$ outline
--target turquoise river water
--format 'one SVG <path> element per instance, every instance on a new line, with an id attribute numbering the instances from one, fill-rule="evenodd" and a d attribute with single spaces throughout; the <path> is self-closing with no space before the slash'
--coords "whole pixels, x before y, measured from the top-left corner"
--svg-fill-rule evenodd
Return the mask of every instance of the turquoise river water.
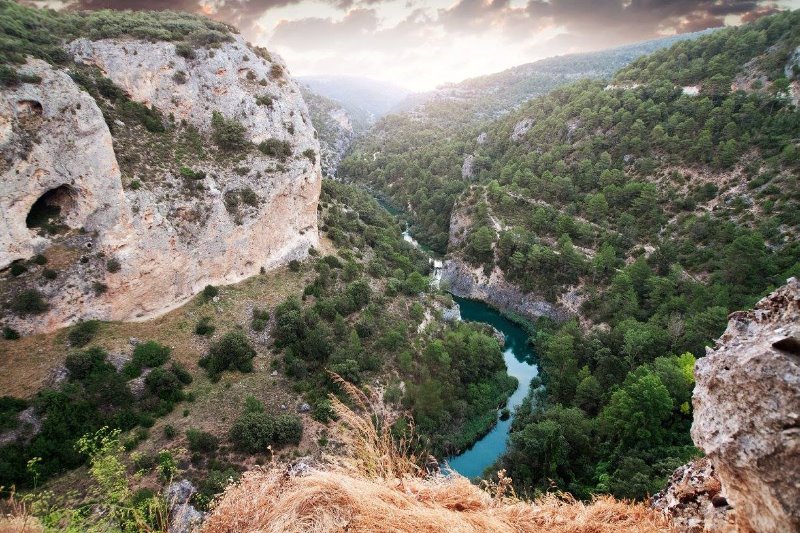
<path id="1" fill-rule="evenodd" d="M 493 464 L 505 450 L 515 408 L 522 403 L 529 390 L 530 381 L 538 374 L 538 369 L 533 363 L 533 353 L 527 341 L 528 335 L 523 328 L 504 317 L 498 312 L 482 302 L 461 298 L 453 296 L 459 306 L 463 320 L 487 323 L 499 330 L 505 337 L 503 356 L 508 369 L 508 374 L 517 378 L 519 382 L 518 387 L 509 399 L 507 406 L 512 413 L 512 417 L 506 420 L 498 420 L 493 429 L 469 449 L 459 455 L 447 459 L 450 468 L 469 478 L 481 476 L 486 468 Z"/>

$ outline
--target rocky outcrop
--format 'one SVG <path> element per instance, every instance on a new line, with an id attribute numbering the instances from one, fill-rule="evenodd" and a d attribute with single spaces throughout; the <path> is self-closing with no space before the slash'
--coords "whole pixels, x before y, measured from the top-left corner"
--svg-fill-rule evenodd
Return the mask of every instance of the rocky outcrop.
<path id="1" fill-rule="evenodd" d="M 445 261 L 442 273 L 442 284 L 454 295 L 471 299 L 481 300 L 501 310 L 514 312 L 532 321 L 544 316 L 557 321 L 562 321 L 569 318 L 569 313 L 564 309 L 546 301 L 532 293 L 525 294 L 519 288 L 505 280 L 500 269 L 496 268 L 487 276 L 481 267 L 473 268 L 468 265 L 458 258 L 452 258 Z"/>
<path id="2" fill-rule="evenodd" d="M 335 177 L 340 162 L 357 135 L 357 129 L 347 110 L 336 102 L 313 92 L 308 88 L 301 86 L 301 90 L 308 107 L 312 122 L 317 133 L 320 146 L 322 173 L 327 177 Z"/>
<path id="3" fill-rule="evenodd" d="M 713 465 L 708 458 L 701 458 L 677 469 L 668 481 L 667 487 L 652 497 L 651 503 L 653 508 L 668 516 L 679 531 L 689 533 L 718 532 L 735 532 L 735 512 L 728 503 Z"/>
<path id="4" fill-rule="evenodd" d="M 113 135 L 97 102 L 64 71 L 37 60 L 31 60 L 19 71 L 42 78 L 41 83 L 26 83 L 0 91 L 0 150 L 4 156 L 0 169 L 0 268 L 40 253 L 59 262 L 56 279 L 43 282 L 38 273 L 0 282 L 0 299 L 12 303 L 19 293 L 36 289 L 48 305 L 45 313 L 30 315 L 20 312 L 6 315 L 2 321 L 25 333 L 53 330 L 85 318 L 116 320 L 147 319 L 181 305 L 206 285 L 233 283 L 305 255 L 310 247 L 318 245 L 317 206 L 321 181 L 318 141 L 299 90 L 280 59 L 250 47 L 236 34 L 231 40 L 212 49 L 197 48 L 189 58 L 177 54 L 174 43 L 127 40 L 78 40 L 67 46 L 77 65 L 94 65 L 132 100 L 160 110 L 167 127 L 166 137 L 183 128 L 194 128 L 205 158 L 187 158 L 175 166 L 176 151 L 154 155 L 169 139 L 153 138 L 150 145 L 139 144 L 146 133 L 139 125 L 113 120 Z M 211 121 L 213 111 L 242 125 L 246 142 L 269 141 L 290 147 L 290 157 L 268 156 L 250 145 L 233 156 L 213 150 Z M 32 227 L 28 215 L 40 204 L 59 210 L 60 233 L 56 234 Z"/>
<path id="5" fill-rule="evenodd" d="M 742 531 L 776 532 L 800 530 L 800 394 L 800 282 L 792 277 L 787 284 L 760 301 L 752 311 L 732 313 L 726 331 L 704 358 L 698 359 L 695 370 L 696 384 L 693 397 L 694 417 L 692 436 L 695 443 L 705 452 L 721 482 L 726 498 L 736 510 L 738 529 Z"/>

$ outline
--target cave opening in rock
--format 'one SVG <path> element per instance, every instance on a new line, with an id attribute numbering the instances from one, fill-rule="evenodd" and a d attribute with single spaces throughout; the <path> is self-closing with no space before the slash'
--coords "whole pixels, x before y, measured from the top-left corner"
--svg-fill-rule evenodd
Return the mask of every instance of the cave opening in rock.
<path id="1" fill-rule="evenodd" d="M 26 218 L 26 224 L 28 228 L 41 230 L 49 234 L 55 234 L 62 233 L 68 229 L 67 221 L 74 212 L 77 206 L 77 191 L 68 185 L 61 185 L 42 194 L 31 207 Z"/>

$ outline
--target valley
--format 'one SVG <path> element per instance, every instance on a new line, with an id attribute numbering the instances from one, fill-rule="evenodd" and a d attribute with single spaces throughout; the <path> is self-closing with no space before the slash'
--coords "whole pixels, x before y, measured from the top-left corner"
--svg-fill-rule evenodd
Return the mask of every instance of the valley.
<path id="1" fill-rule="evenodd" d="M 248 39 L 254 30 L 184 11 L 48 10 L 0 0 L 0 530 L 7 531 L 498 531 L 780 531 L 800 527 L 792 458 L 800 445 L 795 429 L 800 261 L 800 11 L 769 12 L 748 23 L 541 60 L 413 95 L 392 83 L 343 75 L 292 76 L 292 64 Z"/>

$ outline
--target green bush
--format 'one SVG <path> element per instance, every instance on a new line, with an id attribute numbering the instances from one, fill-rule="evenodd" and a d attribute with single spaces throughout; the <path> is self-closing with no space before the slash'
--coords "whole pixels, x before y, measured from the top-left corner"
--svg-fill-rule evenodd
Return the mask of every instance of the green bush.
<path id="1" fill-rule="evenodd" d="M 46 257 L 42 254 L 38 254 L 31 259 L 32 263 L 39 265 L 45 265 L 48 261 Z"/>
<path id="2" fill-rule="evenodd" d="M 101 373 L 114 372 L 114 368 L 106 360 L 107 355 L 105 351 L 97 346 L 83 351 L 69 354 L 66 358 L 65 365 L 69 373 L 71 380 L 82 380 L 94 373 Z"/>
<path id="3" fill-rule="evenodd" d="M 230 431 L 230 439 L 238 449 L 250 453 L 267 452 L 267 446 L 279 446 L 287 444 L 298 444 L 302 437 L 303 426 L 300 418 L 292 415 L 273 415 L 257 412 L 248 412 L 241 415 L 234 423 Z"/>
<path id="4" fill-rule="evenodd" d="M 200 366 L 206 369 L 211 379 L 218 378 L 221 371 L 230 370 L 237 370 L 243 372 L 252 372 L 252 359 L 257 354 L 242 331 L 230 331 L 217 341 L 211 345 L 208 355 L 200 360 Z"/>
<path id="5" fill-rule="evenodd" d="M 27 269 L 23 263 L 19 261 L 12 263 L 10 270 L 11 275 L 15 277 L 19 276 L 27 271 Z"/>
<path id="6" fill-rule="evenodd" d="M 180 43 L 176 43 L 175 47 L 175 51 L 176 55 L 188 59 L 195 59 L 196 55 L 194 49 L 189 43 L 182 42 Z"/>
<path id="7" fill-rule="evenodd" d="M 179 401 L 183 399 L 181 388 L 182 384 L 175 374 L 162 368 L 155 368 L 145 377 L 145 387 L 147 391 L 157 398 L 171 402 Z"/>
<path id="8" fill-rule="evenodd" d="M 310 160 L 312 164 L 315 163 L 316 159 L 316 152 L 312 149 L 307 149 L 303 152 L 303 156 Z"/>
<path id="9" fill-rule="evenodd" d="M 75 325 L 70 331 L 68 335 L 68 339 L 71 346 L 78 348 L 87 345 L 96 335 L 100 327 L 100 322 L 97 320 L 89 320 L 87 321 L 82 321 Z"/>
<path id="10" fill-rule="evenodd" d="M 121 264 L 119 260 L 115 258 L 112 258 L 107 261 L 106 266 L 108 272 L 113 273 L 119 272 L 121 269 Z"/>
<path id="11" fill-rule="evenodd" d="M 195 334 L 203 336 L 208 336 L 212 335 L 215 330 L 215 326 L 211 322 L 211 317 L 202 317 L 198 322 L 195 328 Z"/>
<path id="12" fill-rule="evenodd" d="M 20 333 L 15 329 L 7 326 L 3 328 L 3 338 L 7 340 L 16 340 L 20 338 Z"/>
<path id="13" fill-rule="evenodd" d="M 262 95 L 256 97 L 256 103 L 259 105 L 265 106 L 271 108 L 273 107 L 273 103 L 274 99 L 271 95 Z"/>
<path id="14" fill-rule="evenodd" d="M 0 399 L 0 432 L 6 431 L 17 427 L 19 423 L 18 414 L 28 406 L 27 402 L 25 400 L 19 399 L 9 396 L 2 396 Z"/>
<path id="15" fill-rule="evenodd" d="M 265 328 L 270 317 L 269 311 L 254 308 L 252 314 L 251 328 L 255 331 L 263 331 Z"/>
<path id="16" fill-rule="evenodd" d="M 212 285 L 206 285 L 202 292 L 203 296 L 208 300 L 210 300 L 215 297 L 219 294 L 219 292 L 218 288 Z"/>
<path id="17" fill-rule="evenodd" d="M 263 153 L 271 157 L 274 157 L 281 161 L 284 161 L 293 154 L 291 144 L 287 141 L 283 141 L 275 138 L 271 138 L 261 142 L 258 146 L 258 149 Z"/>
<path id="18" fill-rule="evenodd" d="M 208 453 L 212 453 L 216 451 L 219 445 L 218 439 L 213 434 L 193 428 L 186 431 L 186 434 L 189 445 L 188 447 L 191 452 Z"/>
<path id="19" fill-rule="evenodd" d="M 294 259 L 289 262 L 288 266 L 290 271 L 294 272 L 298 272 L 301 268 L 301 264 L 298 260 Z"/>
<path id="20" fill-rule="evenodd" d="M 212 115 L 212 137 L 215 143 L 222 149 L 228 151 L 243 150 L 249 144 L 245 137 L 245 130 L 244 126 L 234 119 L 226 119 L 221 113 L 214 111 Z"/>
<path id="21" fill-rule="evenodd" d="M 170 371 L 175 375 L 182 384 L 186 385 L 191 384 L 193 380 L 192 376 L 184 366 L 178 362 L 173 362 L 170 367 Z"/>
<path id="22" fill-rule="evenodd" d="M 49 280 L 53 280 L 56 279 L 58 274 L 55 270 L 47 268 L 43 270 L 42 275 L 45 279 Z"/>
<path id="23" fill-rule="evenodd" d="M 177 431 L 174 426 L 168 424 L 164 426 L 163 431 L 164 438 L 171 440 L 177 436 Z"/>
<path id="24" fill-rule="evenodd" d="M 141 375 L 143 368 L 153 368 L 161 366 L 168 360 L 171 349 L 154 341 L 149 341 L 137 345 L 134 350 L 132 358 L 123 368 L 123 374 L 130 379 Z"/>

